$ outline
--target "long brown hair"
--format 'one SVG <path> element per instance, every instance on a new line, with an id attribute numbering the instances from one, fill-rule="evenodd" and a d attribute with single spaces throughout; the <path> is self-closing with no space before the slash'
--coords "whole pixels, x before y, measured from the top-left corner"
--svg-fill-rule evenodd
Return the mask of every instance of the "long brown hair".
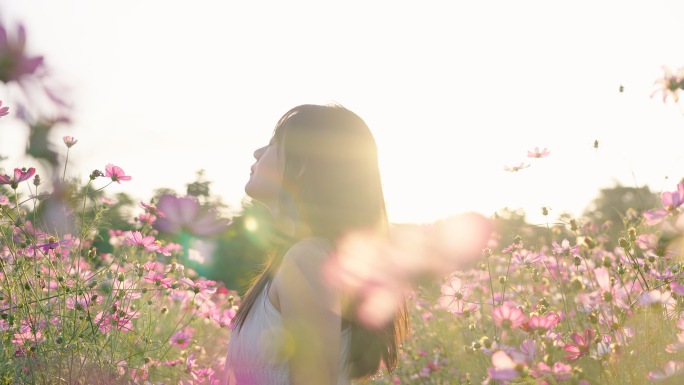
<path id="1" fill-rule="evenodd" d="M 278 145 L 279 156 L 284 165 L 283 180 L 280 192 L 279 207 L 290 211 L 285 213 L 297 223 L 306 227 L 310 235 L 326 238 L 333 244 L 350 231 L 368 229 L 387 231 L 388 223 L 378 164 L 376 143 L 367 125 L 358 115 L 339 105 L 301 105 L 290 110 L 281 117 L 274 130 L 273 138 Z M 352 329 L 348 360 L 352 378 L 362 378 L 376 374 L 382 362 L 390 372 L 397 366 L 397 353 L 400 341 L 405 337 L 409 326 L 405 303 L 399 306 L 394 320 L 378 330 L 371 330 L 356 321 L 353 310 L 346 317 Z M 269 260 L 246 293 L 235 317 L 235 331 L 243 325 L 257 298 L 268 286 L 277 271 L 288 248 L 297 241 L 301 234 L 295 234 L 293 238 L 282 236 L 275 242 Z"/>

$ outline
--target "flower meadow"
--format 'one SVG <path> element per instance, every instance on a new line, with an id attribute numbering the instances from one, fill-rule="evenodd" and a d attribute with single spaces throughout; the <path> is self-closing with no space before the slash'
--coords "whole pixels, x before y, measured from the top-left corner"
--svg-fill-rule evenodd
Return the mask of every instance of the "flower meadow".
<path id="1" fill-rule="evenodd" d="M 680 182 L 674 191 L 662 193 L 662 206 L 639 215 L 632 211 L 624 214 L 624 232 L 616 239 L 608 238 L 609 225 L 576 219 L 548 227 L 532 240 L 517 235 L 510 244 L 495 244 L 485 250 L 475 267 L 456 271 L 439 281 L 415 287 L 409 298 L 412 317 L 412 333 L 402 348 L 403 362 L 395 374 L 379 377 L 374 383 L 399 384 L 633 384 L 657 383 L 681 384 L 684 379 L 684 273 L 681 257 L 684 250 L 684 182 Z"/>
<path id="2" fill-rule="evenodd" d="M 401 346 L 399 367 L 392 373 L 381 372 L 365 384 L 684 384 L 684 179 L 660 194 L 654 207 L 624 209 L 616 222 L 588 216 L 579 218 L 561 217 L 560 222 L 532 227 L 524 223 L 505 228 L 503 217 L 486 221 L 466 215 L 422 228 L 393 226 L 390 246 L 363 235 L 352 237 L 332 260 L 325 275 L 343 290 L 354 290 L 369 326 L 377 326 L 391 318 L 395 300 L 406 297 L 412 322 L 410 334 Z M 79 179 L 67 179 L 69 152 L 83 145 L 74 136 L 63 136 L 60 152 L 50 145 L 51 128 L 69 122 L 69 106 L 47 71 L 43 57 L 25 53 L 26 31 L 20 26 L 14 36 L 0 24 L 0 83 L 14 90 L 15 100 L 0 102 L 0 120 L 19 119 L 29 127 L 27 155 L 51 168 L 53 175 L 46 183 L 32 166 L 6 165 L 0 156 L 0 372 L 0 384 L 220 384 L 232 320 L 241 301 L 236 287 L 209 276 L 212 262 L 236 271 L 239 267 L 219 263 L 246 248 L 215 250 L 210 240 L 240 228 L 229 223 L 251 223 L 243 217 L 223 218 L 215 203 L 200 198 L 208 196 L 208 182 L 195 182 L 184 197 L 165 190 L 145 202 L 132 202 L 125 194 L 107 195 L 107 187 L 114 183 L 124 185 L 135 177 L 111 163 Z M 684 89 L 684 68 L 673 72 L 665 67 L 665 76 L 656 82 L 664 100 L 678 101 L 679 90 Z M 552 154 L 547 148 L 536 147 L 526 155 L 535 163 Z M 469 249 L 482 234 L 487 234 L 485 249 Z M 503 167 L 508 172 L 525 172 L 531 163 Z"/>
<path id="3" fill-rule="evenodd" d="M 191 198 L 162 197 L 167 212 L 152 204 L 141 202 L 135 217 L 133 230 L 123 231 L 107 227 L 108 212 L 115 203 L 112 199 L 97 195 L 96 183 L 101 179 L 119 183 L 132 179 L 121 168 L 110 164 L 105 167 L 105 172 L 93 171 L 86 186 L 79 190 L 65 181 L 57 189 L 59 201 L 54 201 L 56 192 L 42 194 L 38 191 L 42 185 L 33 168 L 15 169 L 13 175 L 0 175 L 0 272 L 0 328 L 3 332 L 0 344 L 0 383 L 91 384 L 165 383 L 170 384 L 219 383 L 231 323 L 237 304 L 235 295 L 218 282 L 201 277 L 178 261 L 180 255 L 187 251 L 181 244 L 159 240 L 155 222 L 160 218 L 166 226 L 182 226 L 176 210 L 188 210 L 168 203 L 181 200 L 186 207 Z M 100 252 L 95 245 L 103 228 L 107 230 L 110 252 Z M 205 228 L 226 225 L 221 220 L 203 217 L 202 222 L 195 221 L 195 225 Z M 65 143 L 70 147 L 70 139 L 65 137 Z"/>

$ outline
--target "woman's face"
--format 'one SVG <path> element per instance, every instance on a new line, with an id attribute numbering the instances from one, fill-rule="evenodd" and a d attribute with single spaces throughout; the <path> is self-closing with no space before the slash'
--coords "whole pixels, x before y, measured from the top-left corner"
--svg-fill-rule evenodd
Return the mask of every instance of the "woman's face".
<path id="1" fill-rule="evenodd" d="M 273 138 L 269 144 L 254 151 L 254 157 L 256 161 L 251 168 L 250 178 L 245 187 L 245 191 L 248 196 L 266 205 L 272 210 L 276 208 L 279 198 L 282 182 L 283 168 L 279 159 L 278 143 Z"/>

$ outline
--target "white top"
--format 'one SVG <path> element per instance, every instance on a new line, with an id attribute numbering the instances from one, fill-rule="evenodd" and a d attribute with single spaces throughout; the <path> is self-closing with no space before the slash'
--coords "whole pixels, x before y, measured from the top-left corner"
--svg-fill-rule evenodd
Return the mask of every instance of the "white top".
<path id="1" fill-rule="evenodd" d="M 225 366 L 223 385 L 290 385 L 288 359 L 282 352 L 284 334 L 282 316 L 268 298 L 268 285 L 257 299 L 240 329 L 232 332 L 229 342 Z M 351 339 L 351 326 L 341 331 L 341 346 L 338 385 L 347 385 L 351 384 L 347 371 L 346 359 Z"/>

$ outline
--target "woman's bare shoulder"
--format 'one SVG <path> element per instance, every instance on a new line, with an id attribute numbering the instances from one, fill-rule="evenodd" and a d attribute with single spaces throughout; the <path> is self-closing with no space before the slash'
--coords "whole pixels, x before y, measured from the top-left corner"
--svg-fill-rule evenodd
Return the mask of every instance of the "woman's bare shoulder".
<path id="1" fill-rule="evenodd" d="M 330 241 L 324 238 L 318 237 L 308 237 L 300 240 L 291 247 L 284 256 L 283 263 L 293 263 L 297 264 L 304 263 L 309 264 L 316 261 L 321 262 L 326 259 L 333 252 L 333 247 Z"/>

